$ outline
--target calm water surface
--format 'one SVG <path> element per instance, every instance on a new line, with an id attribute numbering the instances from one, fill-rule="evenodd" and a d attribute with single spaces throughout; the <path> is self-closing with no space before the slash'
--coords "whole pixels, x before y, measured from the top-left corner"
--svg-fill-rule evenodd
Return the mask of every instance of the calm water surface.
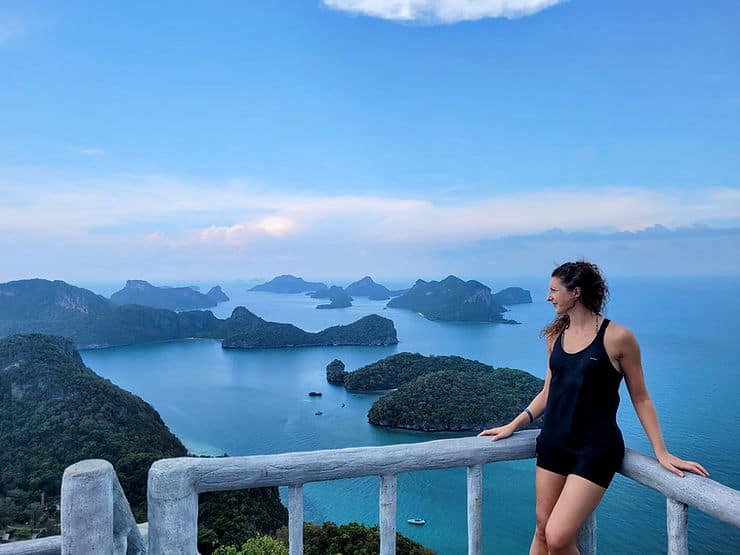
<path id="1" fill-rule="evenodd" d="M 455 354 L 498 366 L 519 368 L 544 378 L 546 349 L 537 334 L 554 313 L 544 300 L 548 279 L 521 279 L 503 283 L 482 280 L 496 289 L 516 284 L 532 290 L 535 303 L 511 308 L 509 315 L 522 325 L 459 324 L 430 322 L 412 312 L 384 308 L 385 303 L 356 299 L 353 307 L 336 310 L 315 310 L 316 301 L 305 296 L 247 292 L 244 285 L 223 288 L 232 299 L 213 310 L 218 317 L 227 317 L 235 306 L 243 305 L 267 320 L 293 323 L 310 331 L 351 322 L 367 314 L 378 313 L 395 321 L 400 343 L 391 347 L 324 347 L 246 351 L 223 350 L 217 340 L 188 340 L 82 352 L 85 362 L 93 370 L 153 404 L 173 432 L 195 453 L 245 455 L 415 442 L 455 436 L 380 429 L 367 423 L 367 413 L 377 394 L 353 394 L 325 382 L 325 364 L 338 357 L 351 370 L 397 352 L 408 351 L 440 355 Z M 735 335 L 740 279 L 717 279 L 624 279 L 611 281 L 612 297 L 606 316 L 632 328 L 641 343 L 647 385 L 656 406 L 669 450 L 680 456 L 699 460 L 717 481 L 740 490 L 740 414 L 736 409 L 740 388 L 740 347 Z M 398 530 L 443 554 L 466 554 L 466 503 L 465 468 L 403 474 L 398 481 Z M 487 464 L 484 473 L 484 553 L 527 553 L 534 524 L 534 460 Z M 603 553 L 665 553 L 665 498 L 618 475 L 597 510 L 599 551 Z M 378 524 L 378 478 L 367 478 L 306 485 L 304 492 L 306 520 Z M 740 553 L 740 531 L 689 510 L 690 549 L 692 553 Z M 652 454 L 623 384 L 619 421 L 628 447 Z M 426 518 L 426 527 L 415 527 L 405 522 L 411 515 Z M 324 392 L 321 398 L 306 397 L 311 389 Z"/>

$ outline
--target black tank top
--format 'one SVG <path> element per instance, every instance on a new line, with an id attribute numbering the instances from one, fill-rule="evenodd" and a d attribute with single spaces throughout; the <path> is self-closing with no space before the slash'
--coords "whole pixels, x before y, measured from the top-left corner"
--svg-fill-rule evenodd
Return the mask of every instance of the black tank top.
<path id="1" fill-rule="evenodd" d="M 604 345 L 604 335 L 610 320 L 604 319 L 592 343 L 577 353 L 569 354 L 562 349 L 562 332 L 556 340 L 549 361 L 551 379 L 540 440 L 563 447 L 578 449 L 585 448 L 595 450 L 624 448 L 622 435 L 617 425 L 616 415 L 620 399 L 618 392 L 622 376 L 613 366 Z"/>

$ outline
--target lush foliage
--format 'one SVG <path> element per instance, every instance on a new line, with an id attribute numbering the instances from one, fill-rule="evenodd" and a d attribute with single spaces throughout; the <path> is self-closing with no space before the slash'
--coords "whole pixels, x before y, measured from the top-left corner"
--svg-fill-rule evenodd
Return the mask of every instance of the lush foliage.
<path id="1" fill-rule="evenodd" d="M 280 502 L 278 488 L 261 488 L 231 492 L 206 493 L 199 496 L 199 519 L 198 544 L 200 553 L 206 554 L 221 546 L 240 545 L 255 537 L 275 534 L 278 529 L 286 525 L 288 521 L 288 511 Z"/>
<path id="2" fill-rule="evenodd" d="M 288 555 L 288 547 L 279 540 L 270 536 L 260 536 L 250 539 L 239 548 L 234 546 L 221 547 L 214 551 L 213 555 Z"/>
<path id="3" fill-rule="evenodd" d="M 521 370 L 489 367 L 489 370 L 455 369 L 443 370 L 423 375 L 401 386 L 397 390 L 386 395 L 374 403 L 367 415 L 371 424 L 428 431 L 452 431 L 476 429 L 504 424 L 516 416 L 542 388 L 543 381 Z"/>
<path id="4" fill-rule="evenodd" d="M 14 336 L 0 340 L 0 525 L 27 523 L 34 528 L 46 528 L 46 533 L 58 533 L 58 514 L 56 510 L 63 471 L 69 465 L 86 458 L 101 458 L 112 462 L 138 522 L 146 519 L 146 489 L 148 468 L 156 459 L 186 455 L 186 449 L 167 428 L 156 411 L 140 398 L 119 388 L 85 367 L 73 344 L 65 338 L 31 334 Z M 230 543 L 239 543 L 258 533 L 271 533 L 287 522 L 287 512 L 280 502 L 276 488 L 203 495 L 200 500 L 200 527 L 205 537 L 204 546 L 224 544 L 224 537 Z M 22 530 L 13 535 L 17 540 Z"/>
<path id="5" fill-rule="evenodd" d="M 326 370 L 327 381 L 331 383 L 344 383 L 344 379 L 347 374 L 344 363 L 340 359 L 335 359 L 327 365 Z"/>
<path id="6" fill-rule="evenodd" d="M 376 525 L 371 527 L 356 523 L 350 523 L 341 526 L 331 522 L 326 522 L 321 525 L 310 523 L 304 523 L 304 555 L 375 555 L 379 554 L 380 542 L 379 529 Z M 396 555 L 434 555 L 433 551 L 397 532 L 396 539 Z M 287 546 L 287 529 L 281 529 L 277 535 Z"/>
<path id="7" fill-rule="evenodd" d="M 249 348 L 282 347 L 321 345 L 383 345 L 394 344 L 398 342 L 395 328 L 391 320 L 375 315 L 368 315 L 349 325 L 334 326 L 315 333 L 306 332 L 290 324 L 275 323 L 262 320 L 249 324 L 226 336 L 222 344 L 226 348 Z"/>
<path id="8" fill-rule="evenodd" d="M 347 374 L 345 378 L 345 386 L 348 390 L 357 391 L 367 391 L 392 389 L 428 373 L 455 368 L 463 370 L 486 370 L 492 368 L 480 362 L 456 356 L 424 356 L 418 353 L 403 352 L 382 359 Z"/>
<path id="9" fill-rule="evenodd" d="M 507 310 L 493 299 L 490 288 L 476 281 L 472 280 L 466 282 L 454 276 L 449 276 L 441 282 L 418 280 L 412 288 L 404 294 L 389 301 L 387 307 L 411 309 L 422 314 L 427 318 L 434 320 L 488 322 L 496 322 L 513 323 L 500 315 Z"/>

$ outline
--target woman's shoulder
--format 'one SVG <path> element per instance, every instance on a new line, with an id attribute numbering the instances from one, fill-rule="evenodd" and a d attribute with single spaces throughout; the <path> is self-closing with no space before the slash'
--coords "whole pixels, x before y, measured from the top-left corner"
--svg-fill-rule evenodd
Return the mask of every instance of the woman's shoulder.
<path id="1" fill-rule="evenodd" d="M 635 336 L 631 330 L 625 326 L 610 320 L 609 324 L 606 329 L 604 337 L 605 342 L 618 346 L 622 346 L 627 344 L 636 343 L 637 341 Z"/>

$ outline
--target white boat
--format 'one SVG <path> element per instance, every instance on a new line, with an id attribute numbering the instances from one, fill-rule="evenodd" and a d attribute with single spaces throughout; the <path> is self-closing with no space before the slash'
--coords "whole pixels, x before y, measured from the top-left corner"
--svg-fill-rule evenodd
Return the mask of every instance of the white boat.
<path id="1" fill-rule="evenodd" d="M 410 524 L 419 525 L 423 525 L 425 524 L 425 520 L 420 518 L 411 518 L 406 521 Z"/>

